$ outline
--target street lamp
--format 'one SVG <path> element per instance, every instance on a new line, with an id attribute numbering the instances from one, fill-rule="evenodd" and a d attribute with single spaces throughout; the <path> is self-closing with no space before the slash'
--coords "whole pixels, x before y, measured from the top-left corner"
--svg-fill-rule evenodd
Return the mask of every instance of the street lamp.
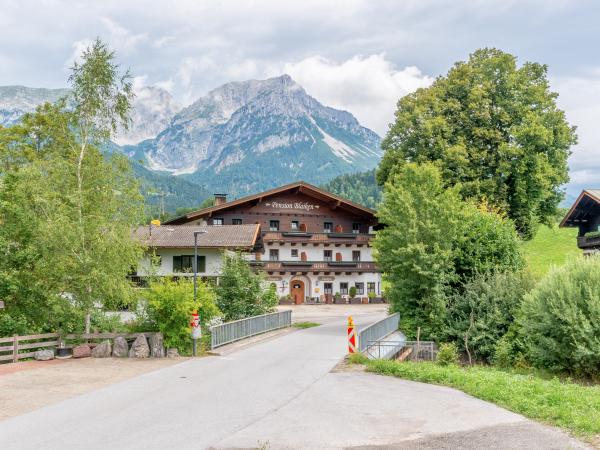
<path id="1" fill-rule="evenodd" d="M 208 231 L 204 230 L 193 231 L 194 239 L 194 251 L 193 270 L 193 274 L 194 296 L 194 303 L 196 302 L 197 296 L 197 268 L 198 270 L 197 263 L 198 254 L 197 247 L 197 238 L 199 234 L 204 234 Z"/>

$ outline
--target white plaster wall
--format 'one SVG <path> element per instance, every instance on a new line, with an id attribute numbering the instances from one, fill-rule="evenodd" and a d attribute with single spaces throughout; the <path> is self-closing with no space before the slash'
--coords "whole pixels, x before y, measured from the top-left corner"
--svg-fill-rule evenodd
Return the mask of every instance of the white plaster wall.
<path id="1" fill-rule="evenodd" d="M 311 274 L 294 276 L 289 274 L 283 275 L 276 274 L 266 279 L 271 283 L 275 283 L 277 288 L 277 292 L 280 297 L 290 293 L 290 284 L 292 280 L 299 279 L 305 281 L 305 296 L 314 297 L 319 297 L 324 294 L 324 282 L 330 282 L 333 286 L 333 294 L 340 291 L 340 283 L 344 282 L 348 282 L 348 289 L 356 284 L 356 282 L 364 282 L 364 293 L 362 297 L 367 297 L 367 282 L 375 282 L 376 292 L 377 297 L 381 295 L 381 273 L 354 273 L 350 275 L 343 274 L 337 275 L 332 274 L 327 276 L 334 278 L 332 281 L 325 281 L 319 280 L 319 276 L 324 276 Z M 281 280 L 274 280 L 270 278 L 281 277 Z M 306 281 L 308 277 L 308 284 Z"/>
<path id="2" fill-rule="evenodd" d="M 185 275 L 173 272 L 173 256 L 184 255 L 193 255 L 195 250 L 187 248 L 178 249 L 170 248 L 168 249 L 156 249 L 156 255 L 161 257 L 161 263 L 156 275 Z M 197 273 L 203 276 L 216 276 L 220 274 L 221 270 L 222 260 L 221 256 L 222 250 L 218 249 L 213 249 L 199 248 L 198 255 L 206 257 L 206 271 Z M 149 275 L 150 261 L 150 256 L 146 255 L 138 266 L 138 275 L 142 276 Z"/>
<path id="3" fill-rule="evenodd" d="M 279 249 L 279 261 L 289 261 L 300 260 L 302 252 L 306 253 L 308 261 L 324 261 L 324 250 L 331 250 L 332 254 L 332 261 L 336 261 L 336 253 L 342 253 L 342 261 L 352 261 L 352 252 L 356 250 L 361 251 L 361 261 L 366 262 L 373 262 L 372 248 L 365 246 L 359 247 L 355 244 L 348 248 L 344 245 L 337 247 L 333 245 L 326 247 L 322 245 L 315 246 L 311 244 L 304 246 L 300 245 L 292 246 L 289 244 L 280 245 L 279 243 L 274 243 L 270 244 L 265 244 L 265 253 L 261 256 L 264 261 L 269 260 L 269 249 Z M 298 257 L 292 257 L 291 254 L 292 249 L 298 249 Z M 254 253 L 248 257 L 254 261 Z"/>

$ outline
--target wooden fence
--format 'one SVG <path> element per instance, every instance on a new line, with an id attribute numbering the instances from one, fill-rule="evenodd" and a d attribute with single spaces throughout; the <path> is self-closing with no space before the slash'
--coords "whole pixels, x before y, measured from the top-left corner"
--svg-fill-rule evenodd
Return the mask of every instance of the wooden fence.
<path id="1" fill-rule="evenodd" d="M 48 333 L 44 334 L 22 336 L 0 337 L 0 363 L 12 363 L 17 362 L 22 359 L 32 358 L 36 350 L 47 348 L 56 348 L 59 343 L 60 335 L 57 333 Z M 133 340 L 141 334 L 145 334 L 148 338 L 155 333 L 101 333 L 79 334 L 69 334 L 62 337 L 62 340 L 68 348 L 77 342 L 91 342 L 108 339 L 113 339 L 119 336 L 123 337 L 128 340 Z"/>

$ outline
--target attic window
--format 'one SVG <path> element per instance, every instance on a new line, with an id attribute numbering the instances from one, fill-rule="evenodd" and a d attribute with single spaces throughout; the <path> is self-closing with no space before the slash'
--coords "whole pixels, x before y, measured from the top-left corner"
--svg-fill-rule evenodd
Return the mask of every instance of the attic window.
<path id="1" fill-rule="evenodd" d="M 213 218 L 213 225 L 216 226 L 221 226 L 225 223 L 224 222 L 223 218 Z"/>

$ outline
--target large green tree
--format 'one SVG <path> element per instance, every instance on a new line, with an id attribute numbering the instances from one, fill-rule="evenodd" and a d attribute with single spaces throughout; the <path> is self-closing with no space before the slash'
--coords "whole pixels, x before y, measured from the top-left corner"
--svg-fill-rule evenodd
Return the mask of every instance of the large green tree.
<path id="1" fill-rule="evenodd" d="M 381 145 L 385 152 L 377 174 L 378 182 L 383 186 L 405 163 L 432 161 L 442 170 L 444 185 L 449 186 L 459 184 L 462 197 L 479 200 L 484 199 L 505 212 L 514 222 L 520 234 L 526 238 L 531 238 L 535 231 L 537 223 L 552 221 L 563 194 L 559 187 L 568 181 L 567 159 L 572 145 L 576 142 L 575 128 L 567 123 L 564 113 L 556 105 L 557 94 L 550 91 L 546 65 L 528 62 L 519 67 L 515 56 L 496 49 L 480 49 L 470 55 L 469 61 L 456 63 L 446 76 L 437 78 L 430 87 L 421 89 L 400 99 L 393 124 Z"/>
<path id="2" fill-rule="evenodd" d="M 424 338 L 439 338 L 443 336 L 448 310 L 447 300 L 450 295 L 461 291 L 465 283 L 475 275 L 497 271 L 511 271 L 521 268 L 523 263 L 520 253 L 519 240 L 512 223 L 485 207 L 463 201 L 459 192 L 460 186 L 445 188 L 440 170 L 432 163 L 407 163 L 385 185 L 384 198 L 378 211 L 378 218 L 385 227 L 378 232 L 374 242 L 375 256 L 388 284 L 386 295 L 392 305 L 392 309 L 401 313 L 402 329 L 411 337 L 420 326 Z"/>
<path id="3" fill-rule="evenodd" d="M 125 156 L 114 155 L 108 160 L 99 149 L 119 126 L 127 126 L 131 88 L 126 76 L 120 76 L 112 54 L 101 41 L 96 41 L 83 53 L 82 62 L 75 65 L 70 79 L 73 96 L 54 105 L 45 104 L 32 114 L 26 115 L 21 123 L 9 129 L 0 129 L 0 219 L 4 226 L 0 228 L 0 291 L 6 300 L 7 310 L 29 317 L 30 321 L 44 327 L 64 327 L 55 317 L 42 323 L 47 310 L 58 307 L 73 310 L 85 316 L 87 332 L 93 306 L 127 302 L 133 295 L 126 275 L 139 260 L 142 248 L 131 238 L 131 230 L 143 211 L 142 198 Z"/>

